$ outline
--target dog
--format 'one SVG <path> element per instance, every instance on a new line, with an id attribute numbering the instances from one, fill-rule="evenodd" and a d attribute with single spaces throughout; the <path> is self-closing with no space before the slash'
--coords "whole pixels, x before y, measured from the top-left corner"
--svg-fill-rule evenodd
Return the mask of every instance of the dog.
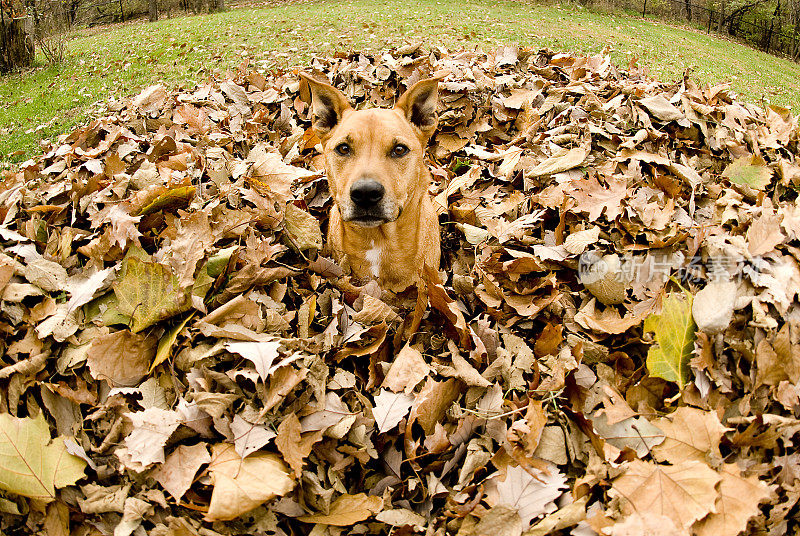
<path id="1" fill-rule="evenodd" d="M 420 80 L 405 92 L 391 109 L 354 110 L 343 93 L 331 85 L 300 73 L 310 90 L 312 128 L 322 143 L 329 189 L 334 202 L 329 215 L 327 247 L 326 252 L 349 266 L 353 275 L 363 283 L 374 278 L 384 290 L 399 292 L 421 281 L 424 267 L 438 271 L 440 259 L 440 238 L 438 218 L 428 191 L 431 180 L 430 172 L 424 162 L 424 149 L 437 126 L 438 78 Z"/>

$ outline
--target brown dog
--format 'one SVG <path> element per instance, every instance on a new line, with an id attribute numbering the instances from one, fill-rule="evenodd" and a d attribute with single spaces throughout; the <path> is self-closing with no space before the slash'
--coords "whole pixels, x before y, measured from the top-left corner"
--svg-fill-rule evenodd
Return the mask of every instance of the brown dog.
<path id="1" fill-rule="evenodd" d="M 301 74 L 310 87 L 312 106 L 312 127 L 322 142 L 329 186 L 334 202 L 329 219 L 328 250 L 341 260 L 346 260 L 355 276 L 361 280 L 377 279 L 383 289 L 398 292 L 421 280 L 421 275 L 425 266 L 438 270 L 440 258 L 440 241 L 438 219 L 428 192 L 431 177 L 423 159 L 425 147 L 437 124 L 438 79 L 420 80 L 400 97 L 392 109 L 370 109 L 357 111 L 351 108 L 344 94 L 330 85 Z"/>

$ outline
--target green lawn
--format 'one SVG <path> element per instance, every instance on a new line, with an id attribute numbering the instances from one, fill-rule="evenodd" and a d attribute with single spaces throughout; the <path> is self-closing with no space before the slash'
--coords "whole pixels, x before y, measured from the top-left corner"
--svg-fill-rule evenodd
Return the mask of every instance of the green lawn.
<path id="1" fill-rule="evenodd" d="M 339 50 L 377 50 L 420 39 L 429 45 L 456 48 L 514 43 L 526 46 L 595 54 L 610 46 L 615 63 L 625 66 L 634 54 L 658 79 L 669 80 L 679 79 L 686 68 L 692 68 L 695 78 L 707 84 L 729 80 L 744 99 L 797 107 L 800 102 L 800 65 L 695 31 L 627 16 L 595 13 L 573 6 L 543 6 L 511 1 L 465 0 L 423 0 L 412 4 L 383 0 L 322 1 L 255 9 L 246 7 L 219 14 L 173 18 L 155 23 L 139 22 L 79 32 L 69 42 L 67 59 L 59 66 L 42 66 L 23 73 L 0 77 L 0 161 L 20 161 L 36 153 L 38 141 L 65 132 L 91 114 L 91 103 L 111 97 L 135 94 L 138 89 L 159 81 L 172 85 L 190 84 L 239 65 L 245 59 L 258 70 L 306 66 L 313 55 L 323 55 Z"/>

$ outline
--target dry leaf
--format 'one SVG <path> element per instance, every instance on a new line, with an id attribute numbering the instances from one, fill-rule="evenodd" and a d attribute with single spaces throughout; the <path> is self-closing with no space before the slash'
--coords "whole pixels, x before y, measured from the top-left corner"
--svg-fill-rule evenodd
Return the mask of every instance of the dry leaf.
<path id="1" fill-rule="evenodd" d="M 295 485 L 286 466 L 276 454 L 257 452 L 244 459 L 238 456 L 233 445 L 221 443 L 212 446 L 212 459 L 207 469 L 214 485 L 208 511 L 204 518 L 209 521 L 221 521 L 233 519 L 253 509 L 276 496 L 284 495 L 293 489 Z"/>
<path id="2" fill-rule="evenodd" d="M 665 516 L 673 519 L 679 528 L 686 528 L 716 509 L 715 504 L 717 496 L 716 486 L 720 481 L 720 476 L 701 461 L 685 460 L 676 465 L 659 465 L 639 460 L 625 463 L 625 473 L 614 480 L 612 491 L 622 498 L 623 512 L 628 513 L 637 512 L 643 515 Z"/>

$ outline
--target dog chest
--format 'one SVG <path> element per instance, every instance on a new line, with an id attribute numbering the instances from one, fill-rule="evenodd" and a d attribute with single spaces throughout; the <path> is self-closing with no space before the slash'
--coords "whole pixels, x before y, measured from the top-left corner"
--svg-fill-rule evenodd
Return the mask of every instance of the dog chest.
<path id="1" fill-rule="evenodd" d="M 380 272 L 381 248 L 372 240 L 370 245 L 370 249 L 365 252 L 365 260 L 367 261 L 370 270 L 373 277 L 379 277 Z"/>

